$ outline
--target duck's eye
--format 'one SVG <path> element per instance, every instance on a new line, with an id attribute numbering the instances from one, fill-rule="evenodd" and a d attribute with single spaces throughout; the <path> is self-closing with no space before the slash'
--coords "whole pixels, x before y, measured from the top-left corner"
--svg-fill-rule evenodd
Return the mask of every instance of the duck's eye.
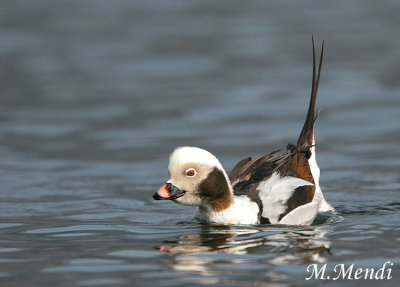
<path id="1" fill-rule="evenodd" d="M 189 177 L 194 177 L 196 175 L 196 171 L 192 168 L 191 168 L 187 170 L 186 170 L 185 174 Z"/>

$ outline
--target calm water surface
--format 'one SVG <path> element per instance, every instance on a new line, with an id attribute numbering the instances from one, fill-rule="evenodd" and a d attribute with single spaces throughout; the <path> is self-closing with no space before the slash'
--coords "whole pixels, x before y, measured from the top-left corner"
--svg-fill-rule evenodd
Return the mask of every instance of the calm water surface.
<path id="1" fill-rule="evenodd" d="M 391 280 L 373 281 L 365 280 L 325 281 L 332 286 L 400 286 L 400 162 L 400 69 L 399 4 L 395 1 L 354 1 L 278 3 L 267 1 L 42 1 L 12 1 L 2 5 L 0 19 L 0 286 L 319 286 L 323 281 L 306 279 L 308 264 L 327 264 L 327 275 L 337 263 L 378 269 L 386 260 L 394 263 Z M 152 200 L 151 195 L 167 178 L 168 154 L 178 145 L 198 145 L 216 154 L 228 171 L 243 157 L 265 153 L 295 141 L 305 117 L 311 82 L 311 33 L 318 43 L 326 39 L 326 53 L 317 105 L 322 109 L 317 125 L 317 157 L 322 172 L 321 183 L 327 199 L 336 208 L 337 214 L 319 216 L 313 226 L 226 226 L 202 224 L 193 219 L 194 208 Z"/>

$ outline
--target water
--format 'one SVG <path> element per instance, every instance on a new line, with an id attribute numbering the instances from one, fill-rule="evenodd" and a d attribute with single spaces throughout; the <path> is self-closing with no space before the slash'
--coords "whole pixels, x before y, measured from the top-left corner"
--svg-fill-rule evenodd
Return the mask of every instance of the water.
<path id="1" fill-rule="evenodd" d="M 391 280 L 328 280 L 330 286 L 398 286 L 400 282 L 400 201 L 399 197 L 400 87 L 398 79 L 400 39 L 398 32 L 400 5 L 393 1 L 354 1 L 279 3 L 267 1 L 43 1 L 2 2 L 0 35 L 0 286 L 318 286 L 321 280 L 308 280 L 307 265 L 327 263 L 327 275 L 337 263 L 378 269 L 386 260 L 394 263 Z M 318 48 L 322 39 L 327 41 L 318 105 L 322 110 L 317 126 L 317 158 L 322 172 L 321 182 L 326 198 L 337 209 L 337 215 L 319 217 L 315 225 L 306 227 L 264 226 L 223 226 L 202 224 L 193 219 L 193 209 L 170 202 L 154 202 L 150 196 L 167 178 L 168 154 L 178 145 L 202 146 L 217 155 L 228 171 L 242 157 L 260 155 L 295 141 L 304 120 L 311 83 L 311 36 L 313 32 Z"/>

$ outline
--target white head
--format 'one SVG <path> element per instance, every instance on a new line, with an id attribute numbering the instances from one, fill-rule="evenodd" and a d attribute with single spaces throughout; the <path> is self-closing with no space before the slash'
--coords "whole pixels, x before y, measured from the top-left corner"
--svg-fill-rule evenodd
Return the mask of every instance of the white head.
<path id="1" fill-rule="evenodd" d="M 181 147 L 174 150 L 170 157 L 168 169 L 170 178 L 164 186 L 160 188 L 158 192 L 152 197 L 155 199 L 171 199 L 179 203 L 187 205 L 192 205 L 209 207 L 216 210 L 222 210 L 227 208 L 231 204 L 233 193 L 228 177 L 221 164 L 215 156 L 203 149 L 195 147 Z"/>

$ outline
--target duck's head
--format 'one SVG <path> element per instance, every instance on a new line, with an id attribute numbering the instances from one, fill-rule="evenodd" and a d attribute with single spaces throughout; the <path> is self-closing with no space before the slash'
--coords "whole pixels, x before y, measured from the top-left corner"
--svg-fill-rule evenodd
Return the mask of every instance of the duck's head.
<path id="1" fill-rule="evenodd" d="M 174 150 L 170 157 L 168 169 L 170 178 L 152 197 L 157 200 L 172 200 L 178 203 L 186 205 L 191 205 L 207 207 L 216 210 L 223 210 L 230 206 L 233 196 L 232 189 L 228 177 L 221 164 L 216 157 L 209 152 L 203 149 L 195 147 L 181 147 Z"/>

